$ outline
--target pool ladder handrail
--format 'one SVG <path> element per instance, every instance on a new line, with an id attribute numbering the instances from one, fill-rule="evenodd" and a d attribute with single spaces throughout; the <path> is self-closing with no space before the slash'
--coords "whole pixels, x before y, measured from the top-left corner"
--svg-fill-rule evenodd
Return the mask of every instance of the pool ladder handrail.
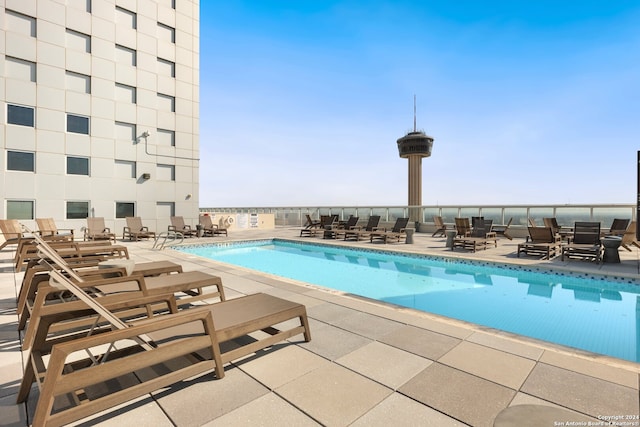
<path id="1" fill-rule="evenodd" d="M 152 249 L 157 249 L 161 250 L 165 248 L 166 245 L 171 246 L 175 245 L 180 244 L 184 241 L 184 236 L 181 232 L 171 231 L 162 232 L 157 235 L 154 242 Z M 177 243 L 175 241 L 181 239 Z M 162 240 L 160 243 L 160 238 Z"/>

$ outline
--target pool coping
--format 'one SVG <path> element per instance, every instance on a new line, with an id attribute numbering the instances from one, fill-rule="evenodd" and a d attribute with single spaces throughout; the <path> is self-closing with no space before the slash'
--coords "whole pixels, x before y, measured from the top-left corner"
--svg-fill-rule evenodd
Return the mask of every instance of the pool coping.
<path id="1" fill-rule="evenodd" d="M 318 285 L 215 260 L 194 254 L 189 254 L 206 260 L 210 262 L 275 280 L 318 291 L 331 295 L 335 295 L 401 313 L 407 313 L 413 316 L 439 321 L 455 327 L 462 328 L 469 331 L 469 335 L 478 332 L 488 334 L 522 344 L 535 347 L 541 350 L 549 351 L 631 371 L 640 374 L 640 362 L 635 362 L 607 355 L 547 341 L 510 332 L 499 329 L 412 308 Z M 260 243 L 268 244 L 274 241 L 281 241 L 295 244 L 321 246 L 401 256 L 440 260 L 445 259 L 452 261 L 482 266 L 503 266 L 500 262 L 443 256 L 410 252 L 368 248 L 327 243 L 323 242 L 303 242 L 299 240 L 279 238 L 261 238 L 257 239 L 229 240 L 222 242 L 192 243 L 185 243 L 171 249 L 179 253 L 184 254 L 179 248 L 218 246 L 223 247 L 249 245 Z M 618 283 L 625 284 L 640 285 L 640 280 L 629 281 L 629 277 L 617 277 L 626 275 L 620 275 L 614 276 L 603 273 L 579 273 L 561 268 L 550 268 L 546 266 L 528 266 L 506 262 L 512 269 L 533 272 L 550 273 L 571 276 L 577 278 L 588 278 L 598 280 L 608 280 L 617 279 Z"/>

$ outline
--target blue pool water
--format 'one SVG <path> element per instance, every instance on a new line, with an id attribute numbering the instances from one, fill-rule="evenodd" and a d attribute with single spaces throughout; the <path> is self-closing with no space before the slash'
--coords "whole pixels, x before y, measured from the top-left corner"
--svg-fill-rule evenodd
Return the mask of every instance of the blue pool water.
<path id="1" fill-rule="evenodd" d="M 547 341 L 640 363 L 640 285 L 605 279 L 599 277 L 578 277 L 571 274 L 556 274 L 513 266 L 509 267 L 471 261 L 458 262 L 443 258 L 411 256 L 375 250 L 359 250 L 294 242 L 276 239 L 219 245 L 181 247 L 182 251 L 207 258 L 412 308 Z"/>

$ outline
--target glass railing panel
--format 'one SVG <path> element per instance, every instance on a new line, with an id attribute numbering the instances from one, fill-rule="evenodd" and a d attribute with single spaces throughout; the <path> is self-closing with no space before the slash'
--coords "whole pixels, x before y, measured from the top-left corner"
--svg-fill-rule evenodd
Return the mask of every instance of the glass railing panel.
<path id="1" fill-rule="evenodd" d="M 493 224 L 503 224 L 502 212 L 502 208 L 490 207 L 482 208 L 480 214 L 486 220 L 493 220 Z"/>
<path id="2" fill-rule="evenodd" d="M 401 218 L 408 217 L 408 214 L 407 209 L 403 208 L 396 207 L 392 208 L 388 208 L 388 221 L 392 221 L 395 222 L 397 218 Z"/>
<path id="3" fill-rule="evenodd" d="M 633 208 L 627 207 L 595 207 L 592 211 L 593 217 L 593 221 L 597 221 L 601 223 L 601 228 L 604 230 L 609 230 L 614 219 L 627 219 L 631 220 L 633 216 Z"/>
<path id="4" fill-rule="evenodd" d="M 521 226 L 525 227 L 528 226 L 527 217 L 527 207 L 511 207 L 513 208 L 506 207 L 504 210 L 504 218 L 505 224 L 513 217 L 512 226 Z"/>
<path id="5" fill-rule="evenodd" d="M 443 222 L 446 224 L 455 224 L 455 218 L 458 217 L 459 209 L 457 208 L 448 207 L 446 208 L 441 208 L 441 215 L 443 218 Z"/>
<path id="6" fill-rule="evenodd" d="M 427 208 L 423 208 L 422 214 L 423 222 L 428 223 L 433 223 L 433 218 L 434 216 L 438 216 L 439 214 L 440 209 L 436 207 L 425 207 Z"/>
<path id="7" fill-rule="evenodd" d="M 380 216 L 380 221 L 383 222 L 388 221 L 388 210 L 385 208 L 372 208 L 372 215 L 376 215 Z"/>
<path id="8" fill-rule="evenodd" d="M 544 226 L 543 218 L 548 218 L 554 216 L 554 209 L 551 207 L 533 207 L 529 209 L 529 218 L 532 218 L 535 222 L 536 226 Z"/>
<path id="9" fill-rule="evenodd" d="M 356 208 L 343 208 L 342 213 L 342 218 L 343 220 L 347 220 L 350 216 L 354 216 L 359 217 L 358 213 Z"/>
<path id="10" fill-rule="evenodd" d="M 470 218 L 476 216 L 480 216 L 480 208 L 476 207 L 462 207 L 460 210 L 460 217 L 463 218 Z"/>
<path id="11" fill-rule="evenodd" d="M 556 209 L 555 216 L 557 221 L 560 226 L 569 227 L 573 227 L 575 221 L 591 221 L 591 207 L 558 207 Z"/>

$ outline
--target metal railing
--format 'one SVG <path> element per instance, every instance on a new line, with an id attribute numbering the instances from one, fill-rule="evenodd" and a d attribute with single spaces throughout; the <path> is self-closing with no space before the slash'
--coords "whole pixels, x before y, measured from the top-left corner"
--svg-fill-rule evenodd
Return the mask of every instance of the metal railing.
<path id="1" fill-rule="evenodd" d="M 201 213 L 211 212 L 227 214 L 232 213 L 266 213 L 275 214 L 275 226 L 302 226 L 306 221 L 307 213 L 313 218 L 318 218 L 322 215 L 330 215 L 337 214 L 341 220 L 346 220 L 351 215 L 359 217 L 361 221 L 366 221 L 370 215 L 380 215 L 382 222 L 392 222 L 401 217 L 409 217 L 409 210 L 418 208 L 420 212 L 421 223 L 428 224 L 433 224 L 433 216 L 441 216 L 446 224 L 453 224 L 456 217 L 464 217 L 481 216 L 487 219 L 492 219 L 494 224 L 505 224 L 512 218 L 512 227 L 519 228 L 525 228 L 529 223 L 529 219 L 533 219 L 538 225 L 542 225 L 542 219 L 546 217 L 555 217 L 561 226 L 573 226 L 574 221 L 596 221 L 601 223 L 603 227 L 609 227 L 615 218 L 627 218 L 635 221 L 636 205 L 632 204 L 599 204 L 597 205 L 453 205 L 429 206 L 365 206 L 353 207 L 347 206 L 303 207 L 244 207 L 200 208 Z"/>

